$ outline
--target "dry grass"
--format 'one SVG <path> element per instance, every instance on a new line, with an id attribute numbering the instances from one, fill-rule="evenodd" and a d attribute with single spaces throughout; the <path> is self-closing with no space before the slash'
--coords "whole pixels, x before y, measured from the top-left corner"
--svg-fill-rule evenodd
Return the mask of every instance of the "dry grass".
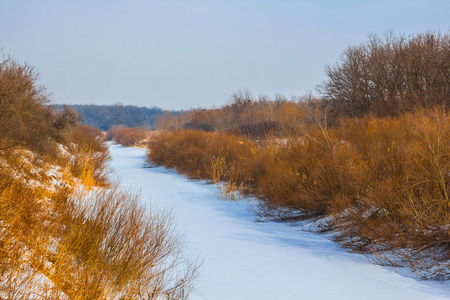
<path id="1" fill-rule="evenodd" d="M 80 124 L 72 130 L 69 136 L 69 140 L 70 144 L 68 148 L 70 156 L 64 158 L 62 164 L 68 165 L 71 172 L 75 177 L 80 179 L 86 187 L 106 185 L 108 178 L 108 172 L 107 163 L 110 158 L 108 148 L 102 133 L 100 130 Z"/>
<path id="2" fill-rule="evenodd" d="M 88 193 L 80 193 L 74 196 L 70 189 L 62 189 L 53 194 L 50 202 L 44 199 L 45 195 L 28 188 L 24 183 L 16 182 L 1 190 L 0 199 L 1 224 L 0 233 L 0 275 L 1 297 L 8 299 L 27 299 L 34 297 L 50 299 L 183 299 L 188 296 L 197 268 L 196 264 L 187 260 L 183 253 L 183 240 L 174 233 L 171 214 L 153 210 L 145 211 L 138 203 L 138 195 L 121 192 L 117 186 Z M 9 179 L 2 176 L 2 182 Z"/>
<path id="3" fill-rule="evenodd" d="M 183 242 L 173 231 L 170 214 L 154 211 L 145 211 L 138 203 L 138 195 L 122 192 L 115 186 L 109 189 L 102 189 L 96 192 L 67 198 L 64 194 L 55 199 L 56 208 L 59 213 L 53 234 L 60 238 L 54 250 L 57 255 L 49 268 L 44 268 L 43 272 L 66 294 L 72 299 L 151 299 L 156 296 L 165 299 L 180 299 L 187 296 L 197 267 L 186 259 L 182 253 Z"/>

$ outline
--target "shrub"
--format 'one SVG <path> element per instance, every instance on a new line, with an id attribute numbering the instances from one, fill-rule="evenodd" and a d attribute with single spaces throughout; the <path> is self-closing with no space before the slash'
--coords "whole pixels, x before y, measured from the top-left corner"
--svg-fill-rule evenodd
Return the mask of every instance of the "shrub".
<path id="1" fill-rule="evenodd" d="M 146 211 L 138 204 L 138 195 L 120 192 L 117 186 L 87 194 L 83 193 L 73 195 L 71 190 L 66 188 L 61 189 L 51 195 L 51 201 L 46 199 L 47 195 L 29 188 L 26 184 L 16 181 L 0 191 L 0 211 L 2 226 L 0 230 L 0 288 L 2 297 L 18 299 L 37 297 L 48 299 L 112 299 L 127 298 L 153 299 L 159 297 L 163 299 L 184 299 L 188 295 L 197 267 L 195 263 L 188 261 L 182 252 L 183 241 L 173 232 L 170 213 Z M 0 179 L 2 183 L 10 179 L 0 173 Z"/>
<path id="2" fill-rule="evenodd" d="M 0 293 L 2 298 L 11 299 L 25 299 L 35 297 L 40 297 L 48 299 L 59 299 L 63 298 L 44 277 L 33 265 L 34 260 L 29 257 L 36 258 L 41 255 L 42 238 L 45 231 L 42 228 L 42 222 L 46 219 L 44 207 L 38 200 L 39 198 L 37 194 L 25 184 L 18 181 L 13 181 L 4 173 L 0 171 L 0 217 L 1 222 L 0 233 Z"/>
<path id="3" fill-rule="evenodd" d="M 219 157 L 226 162 L 219 180 L 227 180 L 238 177 L 239 169 L 233 166 L 238 162 L 244 160 L 252 155 L 252 147 L 249 141 L 243 142 L 243 139 L 223 133 L 210 133 L 202 131 L 185 130 L 178 132 L 167 132 L 158 136 L 149 143 L 149 149 L 148 156 L 149 162 L 160 165 L 162 164 L 175 169 L 193 178 L 206 179 L 211 179 L 211 165 Z"/>
<path id="4" fill-rule="evenodd" d="M 231 128 L 225 132 L 236 135 L 242 135 L 250 137 L 256 139 L 263 138 L 267 135 L 281 131 L 281 124 L 277 122 L 272 122 L 266 121 L 268 122 L 252 123 L 242 124 L 238 126 Z"/>
<path id="5" fill-rule="evenodd" d="M 106 134 L 106 138 L 122 145 L 126 147 L 137 145 L 139 141 L 143 140 L 143 139 L 147 138 L 147 134 L 144 130 L 136 128 L 131 128 L 120 126 L 118 126 L 109 130 Z"/>
<path id="6" fill-rule="evenodd" d="M 183 299 L 187 296 L 197 268 L 195 264 L 187 260 L 182 252 L 182 240 L 173 233 L 171 214 L 153 211 L 145 211 L 138 203 L 138 196 L 121 192 L 116 185 L 109 189 L 103 189 L 87 195 L 69 196 L 63 193 L 55 197 L 55 212 L 57 212 L 51 232 L 58 240 L 54 251 L 59 254 L 52 261 L 52 265 L 42 265 L 42 271 L 54 282 L 56 286 L 72 299 L 152 299 L 156 298 L 167 299 Z"/>
<path id="7" fill-rule="evenodd" d="M 356 250 L 370 250 L 380 253 L 387 251 L 391 256 L 380 256 L 382 260 L 399 264 L 405 262 L 426 278 L 448 279 L 450 275 L 448 270 L 450 235 L 447 229 L 450 219 L 450 208 L 448 199 L 449 185 L 450 155 L 449 157 L 450 141 L 448 133 L 450 129 L 450 118 L 442 109 L 432 111 L 423 111 L 403 116 L 399 119 L 386 119 L 376 120 L 372 118 L 356 121 L 349 130 L 360 136 L 354 139 L 360 141 L 359 145 L 365 146 L 364 153 L 367 166 L 364 190 L 360 196 L 359 205 L 352 208 L 340 223 L 346 229 L 337 237 L 341 243 Z"/>
<path id="8" fill-rule="evenodd" d="M 76 115 L 72 110 L 65 108 L 61 112 L 57 112 L 53 107 L 48 105 L 48 100 L 43 88 L 36 85 L 37 79 L 32 67 L 26 66 L 22 66 L 9 59 L 0 62 L 0 151 L 5 155 L 18 148 L 31 150 L 35 153 L 41 155 L 56 156 L 56 150 L 54 140 L 63 142 L 65 131 L 76 123 Z"/>
<path id="9" fill-rule="evenodd" d="M 69 136 L 70 145 L 68 149 L 71 156 L 65 158 L 65 164 L 68 165 L 73 175 L 82 180 L 86 187 L 106 184 L 108 179 L 108 172 L 107 163 L 110 157 L 108 149 L 102 131 L 98 129 L 80 124 L 76 128 L 72 129 Z"/>

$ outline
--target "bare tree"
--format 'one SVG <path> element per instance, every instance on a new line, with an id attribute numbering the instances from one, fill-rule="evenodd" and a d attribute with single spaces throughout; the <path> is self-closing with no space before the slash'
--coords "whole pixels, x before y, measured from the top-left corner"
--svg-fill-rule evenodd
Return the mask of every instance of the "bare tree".
<path id="1" fill-rule="evenodd" d="M 376 116 L 395 116 L 407 111 L 417 108 L 430 108 L 437 104 L 448 104 L 450 97 L 450 35 L 429 32 L 409 37 L 399 36 L 389 33 L 382 39 L 375 35 L 371 35 L 367 43 L 357 46 L 349 47 L 343 54 L 338 64 L 326 68 L 328 79 L 318 88 L 325 99 L 329 101 L 332 114 L 358 117 L 367 114 L 372 114 Z"/>

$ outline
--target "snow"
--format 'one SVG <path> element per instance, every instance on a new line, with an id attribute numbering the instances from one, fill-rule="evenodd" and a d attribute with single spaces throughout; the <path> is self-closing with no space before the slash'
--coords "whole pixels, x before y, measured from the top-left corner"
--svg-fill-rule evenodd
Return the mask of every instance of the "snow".
<path id="1" fill-rule="evenodd" d="M 145 150 L 137 148 L 127 148 L 110 143 L 111 165 L 116 175 L 120 177 L 124 186 L 142 191 L 142 203 L 151 208 L 150 202 L 162 209 L 172 209 L 175 214 L 175 223 L 179 230 L 185 234 L 188 244 L 190 255 L 204 260 L 196 287 L 191 295 L 192 300 L 211 299 L 255 299 L 259 300 L 270 299 L 331 299 L 335 300 L 370 299 L 437 299 L 450 299 L 450 283 L 420 281 L 412 275 L 400 273 L 393 269 L 373 264 L 364 256 L 348 252 L 323 236 L 301 230 L 297 227 L 282 223 L 266 222 L 256 222 L 256 217 L 251 211 L 250 201 L 232 202 L 219 199 L 216 186 L 189 180 L 174 172 L 161 167 L 145 168 Z"/>

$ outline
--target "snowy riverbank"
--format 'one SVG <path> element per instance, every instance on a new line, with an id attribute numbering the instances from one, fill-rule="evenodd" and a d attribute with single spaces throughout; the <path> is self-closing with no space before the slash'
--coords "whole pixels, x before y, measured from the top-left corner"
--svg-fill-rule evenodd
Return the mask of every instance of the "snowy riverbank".
<path id="1" fill-rule="evenodd" d="M 424 282 L 398 274 L 394 270 L 371 264 L 364 256 L 349 253 L 322 236 L 300 231 L 295 227 L 280 223 L 258 223 L 250 210 L 248 201 L 230 202 L 217 198 L 217 187 L 189 180 L 162 167 L 144 169 L 145 151 L 137 148 L 127 148 L 117 145 L 110 145 L 112 160 L 111 164 L 116 176 L 120 177 L 124 186 L 142 190 L 142 200 L 145 205 L 151 203 L 161 208 L 173 209 L 175 216 L 175 223 L 179 231 L 184 233 L 189 244 L 189 252 L 204 261 L 196 288 L 191 296 L 192 300 L 211 299 L 260 299 L 303 299 L 307 300 L 324 299 L 337 300 L 368 299 L 450 299 L 450 283 Z"/>

